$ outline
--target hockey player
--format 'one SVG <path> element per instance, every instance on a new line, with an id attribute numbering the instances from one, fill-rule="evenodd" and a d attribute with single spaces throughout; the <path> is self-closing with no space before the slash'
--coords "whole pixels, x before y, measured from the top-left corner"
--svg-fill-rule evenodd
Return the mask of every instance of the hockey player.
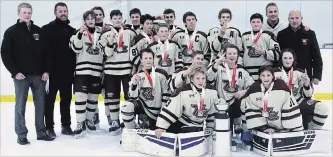
<path id="1" fill-rule="evenodd" d="M 176 93 L 171 97 L 167 105 L 163 107 L 157 119 L 155 133 L 157 138 L 161 137 L 163 131 L 177 134 L 180 133 L 203 131 L 204 121 L 206 121 L 206 128 L 212 129 L 214 126 L 214 115 L 216 112 L 216 104 L 218 101 L 217 91 L 211 86 L 206 84 L 206 70 L 205 66 L 197 69 L 190 75 L 191 83 L 185 85 L 181 88 L 177 89 Z"/>
<path id="2" fill-rule="evenodd" d="M 181 47 L 175 42 L 171 40 L 168 40 L 168 25 L 164 24 L 160 24 L 158 30 L 157 35 L 158 33 L 158 40 L 148 45 L 148 48 L 152 50 L 154 53 L 156 57 L 154 61 L 154 66 L 158 68 L 160 68 L 166 71 L 169 76 L 170 76 L 177 70 L 183 68 L 183 64 L 181 52 Z"/>
<path id="3" fill-rule="evenodd" d="M 184 85 L 190 83 L 189 75 L 196 69 L 204 66 L 204 55 L 202 51 L 194 51 L 194 52 L 191 57 L 192 57 L 192 61 L 191 59 L 192 64 L 188 67 L 183 67 L 183 68 L 176 71 L 172 76 L 169 81 L 169 87 L 171 90 L 171 92 L 175 92 L 177 88 L 179 88 Z"/>
<path id="4" fill-rule="evenodd" d="M 152 31 L 153 23 L 154 18 L 150 15 L 148 14 L 144 14 L 146 15 L 142 15 L 140 19 L 141 21 L 142 29 L 140 33 L 136 36 L 135 36 L 131 42 L 131 50 L 133 54 L 137 54 L 136 55 L 133 60 L 134 60 L 134 65 L 133 73 L 137 73 L 136 72 L 141 70 L 142 66 L 143 65 L 139 62 L 140 60 L 140 56 L 139 52 L 143 49 L 148 47 L 147 46 L 153 42 L 157 41 L 157 34 Z"/>
<path id="5" fill-rule="evenodd" d="M 111 133 L 111 135 L 116 135 L 120 134 L 119 117 L 119 107 L 120 101 L 121 83 L 122 83 L 125 100 L 128 100 L 128 96 L 129 82 L 131 78 L 131 74 L 133 66 L 131 60 L 137 55 L 131 51 L 129 47 L 130 41 L 136 36 L 136 32 L 129 28 L 121 26 L 122 22 L 122 13 L 118 10 L 114 10 L 110 14 L 113 25 L 110 29 L 103 32 L 100 38 L 99 43 L 103 51 L 107 58 L 104 68 L 104 83 L 105 95 L 104 99 L 105 105 L 109 107 L 110 117 L 108 117 L 108 121 L 110 126 L 109 130 Z"/>
<path id="6" fill-rule="evenodd" d="M 241 134 L 241 116 L 240 103 L 241 105 L 240 98 L 245 94 L 247 89 L 252 85 L 254 81 L 247 71 L 236 65 L 239 54 L 239 50 L 236 45 L 230 44 L 225 47 L 225 51 L 224 56 L 217 59 L 215 63 L 209 67 L 207 77 L 207 82 L 215 86 L 218 93 L 219 98 L 224 99 L 229 106 L 228 112 L 230 119 L 230 127 L 232 131 L 233 127 L 235 134 Z M 225 62 L 221 62 L 223 57 L 225 57 Z"/>
<path id="7" fill-rule="evenodd" d="M 75 97 L 75 105 L 77 124 L 74 134 L 77 137 L 85 134 L 86 128 L 89 130 L 97 130 L 93 122 L 93 118 L 97 104 L 98 95 L 100 92 L 100 80 L 101 74 L 103 67 L 103 56 L 98 45 L 98 38 L 100 37 L 101 31 L 100 27 L 95 27 L 95 15 L 93 11 L 88 11 L 83 14 L 83 18 L 86 23 L 78 30 L 76 34 L 71 37 L 70 41 L 70 45 L 74 52 L 77 53 L 77 61 L 75 73 L 74 87 Z"/>
<path id="8" fill-rule="evenodd" d="M 176 19 L 175 12 L 174 10 L 169 8 L 170 9 L 165 9 L 163 13 L 164 19 L 164 20 L 169 27 L 169 39 L 172 40 L 172 38 L 179 28 L 178 29 L 177 25 L 174 24 L 174 22 Z"/>
<path id="9" fill-rule="evenodd" d="M 169 97 L 167 84 L 168 76 L 164 70 L 154 67 L 154 52 L 150 49 L 143 49 L 140 54 L 140 57 L 143 64 L 143 69 L 133 76 L 131 80 L 130 84 L 129 94 L 130 100 L 125 102 L 122 106 L 121 111 L 123 120 L 126 128 L 131 129 L 135 129 L 135 114 L 138 114 L 141 120 L 146 121 L 142 123 L 140 128 L 145 129 L 150 129 L 154 130 L 157 117 L 162 107 L 166 104 Z"/>
<path id="10" fill-rule="evenodd" d="M 191 56 L 194 51 L 202 51 L 204 54 L 205 63 L 206 67 L 207 67 L 211 60 L 211 52 L 209 44 L 206 33 L 197 30 L 196 27 L 197 20 L 196 15 L 192 12 L 186 12 L 183 16 L 183 22 L 186 27 L 185 29 L 181 29 L 176 32 L 173 37 L 172 40 L 176 42 L 182 47 L 182 51 L 183 59 L 184 66 L 187 66 L 191 65 Z"/>
<path id="11" fill-rule="evenodd" d="M 291 92 L 286 83 L 280 79 L 275 80 L 274 75 L 274 69 L 270 66 L 262 66 L 259 70 L 260 79 L 250 86 L 250 87 L 247 91 L 242 102 L 242 109 L 245 113 L 244 121 L 246 118 L 246 125 L 243 125 L 245 130 L 256 130 L 269 133 L 284 131 L 298 131 L 303 130 L 302 119 L 300 111 L 299 106 L 294 100 L 291 96 Z"/>
<path id="12" fill-rule="evenodd" d="M 261 14 L 257 13 L 254 13 L 250 18 L 251 25 L 252 29 L 252 31 L 245 32 L 242 36 L 243 50 L 244 50 L 243 59 L 243 63 L 244 69 L 248 71 L 253 78 L 254 80 L 258 80 L 258 70 L 261 66 L 266 65 L 272 65 L 276 64 L 279 58 L 280 49 L 275 36 L 272 32 L 262 30 L 262 26 L 263 18 Z"/>
<path id="13" fill-rule="evenodd" d="M 125 26 L 134 30 L 136 30 L 134 31 L 138 34 L 140 33 L 142 28 L 140 24 L 140 21 L 141 13 L 140 9 L 136 8 L 132 8 L 134 9 L 131 9 L 129 15 L 130 13 L 130 19 L 132 24 L 126 24 Z"/>
<path id="14" fill-rule="evenodd" d="M 296 56 L 295 52 L 291 49 L 286 49 L 282 51 L 281 56 L 279 67 L 275 69 L 275 77 L 285 81 L 292 92 L 295 99 L 298 102 L 302 116 L 304 129 L 321 129 L 325 122 L 329 112 L 328 108 L 325 104 L 315 100 L 311 99 L 313 94 L 313 90 L 310 83 L 310 79 L 307 74 L 305 70 L 295 68 L 296 64 L 295 60 Z"/>
<path id="15" fill-rule="evenodd" d="M 228 44 L 232 44 L 237 45 L 237 46 L 241 51 L 242 49 L 241 32 L 236 28 L 232 26 L 231 26 L 230 22 L 232 19 L 232 14 L 230 10 L 226 8 L 223 8 L 223 9 L 219 11 L 218 18 L 220 22 L 220 26 L 216 27 L 210 29 L 208 34 L 209 42 L 211 46 L 211 50 L 213 53 L 213 59 L 217 56 L 220 51 Z M 240 58 L 239 63 L 242 63 L 242 60 Z"/>

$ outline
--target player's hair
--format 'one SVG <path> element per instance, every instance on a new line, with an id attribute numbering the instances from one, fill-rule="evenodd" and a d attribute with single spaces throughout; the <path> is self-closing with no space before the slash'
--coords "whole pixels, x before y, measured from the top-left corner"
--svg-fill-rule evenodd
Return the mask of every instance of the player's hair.
<path id="1" fill-rule="evenodd" d="M 158 32 L 160 28 L 165 27 L 169 30 L 169 28 L 168 24 L 162 23 L 161 23 L 157 25 L 157 30 L 156 28 L 157 31 L 155 32 Z"/>
<path id="2" fill-rule="evenodd" d="M 290 48 L 284 48 L 286 49 L 282 49 L 279 59 L 278 64 L 279 67 L 282 67 L 283 66 L 282 57 L 283 59 L 283 54 L 287 52 L 290 52 L 293 56 L 294 60 L 292 66 L 293 67 L 295 68 L 297 64 L 297 58 L 296 54 L 294 50 Z"/>
<path id="3" fill-rule="evenodd" d="M 277 7 L 276 3 L 272 2 L 270 4 L 269 2 L 266 6 L 266 14 L 267 12 L 268 7 L 273 6 Z"/>
<path id="4" fill-rule="evenodd" d="M 140 9 L 136 8 L 132 8 L 134 9 L 131 9 L 129 15 L 130 13 L 130 17 L 132 14 L 139 14 L 139 16 L 141 16 L 141 12 Z"/>
<path id="5" fill-rule="evenodd" d="M 183 23 L 186 23 L 186 18 L 189 16 L 194 16 L 196 21 L 197 21 L 197 20 L 196 16 L 193 12 L 190 11 L 186 12 L 183 16 Z"/>
<path id="6" fill-rule="evenodd" d="M 165 9 L 163 13 L 164 14 L 171 14 L 172 13 L 175 17 L 175 11 L 173 9 L 167 8 L 169 9 Z"/>
<path id="7" fill-rule="evenodd" d="M 232 19 L 232 14 L 230 9 L 226 8 L 222 8 L 219 12 L 218 17 L 218 19 L 220 19 L 223 13 L 228 13 L 230 15 L 230 19 Z"/>
<path id="8" fill-rule="evenodd" d="M 203 55 L 204 57 L 204 52 L 202 51 L 194 51 L 191 56 L 191 58 L 193 58 L 197 55 Z"/>
<path id="9" fill-rule="evenodd" d="M 93 16 L 91 17 L 95 19 L 96 17 L 93 11 L 91 10 L 87 10 L 89 11 L 84 12 L 83 17 L 84 22 L 89 16 L 89 15 Z"/>
<path id="10" fill-rule="evenodd" d="M 99 6 L 96 6 L 92 8 L 92 11 L 96 10 L 100 10 L 102 13 L 104 18 L 105 16 L 105 14 L 103 8 Z"/>
<path id="11" fill-rule="evenodd" d="M 140 59 L 142 59 L 143 52 L 144 53 L 148 53 L 152 54 L 154 60 L 155 55 L 153 51 L 149 48 L 145 48 L 141 50 L 140 49 L 139 56 L 140 54 Z"/>
<path id="12" fill-rule="evenodd" d="M 271 73 L 273 77 L 272 81 L 274 81 L 275 80 L 274 69 L 272 65 L 263 65 L 265 66 L 261 66 L 259 69 L 259 79 L 258 80 L 261 84 L 262 80 L 261 82 L 260 77 L 261 73 L 264 73 L 262 72 L 267 71 Z"/>
<path id="13" fill-rule="evenodd" d="M 20 3 L 17 8 L 18 13 L 20 13 L 21 8 L 30 8 L 32 11 L 32 7 L 31 4 L 24 2 L 22 3 Z"/>
<path id="14" fill-rule="evenodd" d="M 236 45 L 232 44 L 228 44 L 223 48 L 222 49 L 223 54 L 225 54 L 228 48 L 233 48 L 237 50 L 238 57 L 240 52 L 240 51 L 238 47 Z"/>
<path id="15" fill-rule="evenodd" d="M 250 19 L 250 23 L 253 19 L 260 19 L 262 23 L 263 21 L 263 17 L 260 13 L 256 13 L 252 15 L 251 15 Z"/>
<path id="16" fill-rule="evenodd" d="M 68 8 L 66 4 L 62 2 L 59 2 L 55 4 L 54 8 L 54 12 L 58 11 L 57 10 L 57 7 L 60 6 Z"/>
<path id="17" fill-rule="evenodd" d="M 205 75 L 207 74 L 207 68 L 205 66 L 201 66 L 192 70 L 189 76 L 190 76 L 190 79 L 191 81 L 196 73 L 201 73 Z"/>
<path id="18" fill-rule="evenodd" d="M 122 16 L 122 12 L 119 10 L 112 10 L 110 13 L 110 18 L 112 19 L 113 16 Z"/>
<path id="19" fill-rule="evenodd" d="M 143 23 L 147 20 L 151 20 L 153 22 L 154 21 L 154 17 L 149 14 L 145 14 L 141 16 L 140 21 L 141 24 L 145 24 Z"/>

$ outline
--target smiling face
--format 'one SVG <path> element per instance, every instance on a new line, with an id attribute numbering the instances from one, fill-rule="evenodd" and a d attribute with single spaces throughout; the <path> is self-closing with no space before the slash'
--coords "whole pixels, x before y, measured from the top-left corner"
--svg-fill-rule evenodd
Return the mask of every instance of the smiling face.
<path id="1" fill-rule="evenodd" d="M 66 21 L 68 18 L 68 10 L 66 6 L 57 6 L 55 13 L 55 16 L 59 19 L 63 21 Z"/>
<path id="2" fill-rule="evenodd" d="M 269 21 L 277 21 L 278 19 L 279 14 L 278 9 L 278 7 L 276 6 L 269 6 L 267 9 L 266 15 Z"/>
<path id="3" fill-rule="evenodd" d="M 92 14 L 89 14 L 85 21 L 86 25 L 91 28 L 94 28 L 95 26 L 95 16 L 94 18 Z"/>
<path id="4" fill-rule="evenodd" d="M 282 56 L 282 63 L 284 67 L 289 68 L 293 66 L 294 61 L 294 57 L 292 53 L 290 52 L 284 52 Z"/>
<path id="5" fill-rule="evenodd" d="M 251 20 L 251 26 L 253 31 L 259 31 L 261 29 L 262 25 L 262 22 L 259 18 L 255 18 Z"/>
<path id="6" fill-rule="evenodd" d="M 140 14 L 136 13 L 135 14 L 131 14 L 130 17 L 132 24 L 136 26 L 139 25 L 140 25 Z"/>
<path id="7" fill-rule="evenodd" d="M 31 8 L 23 7 L 21 8 L 20 8 L 18 13 L 19 17 L 20 20 L 26 22 L 26 23 L 30 22 L 32 14 L 32 10 Z"/>
<path id="8" fill-rule="evenodd" d="M 226 62 L 229 63 L 234 63 L 232 64 L 236 63 L 238 57 L 238 53 L 236 48 L 227 48 L 226 51 Z"/>
<path id="9" fill-rule="evenodd" d="M 270 86 L 273 80 L 273 74 L 269 71 L 266 70 L 264 71 L 260 74 L 260 79 L 264 86 L 267 88 Z"/>
<path id="10" fill-rule="evenodd" d="M 95 14 L 96 18 L 96 23 L 102 23 L 104 18 L 103 12 L 100 10 L 96 9 L 94 10 L 93 10 Z"/>
<path id="11" fill-rule="evenodd" d="M 121 27 L 122 21 L 122 16 L 120 15 L 114 15 L 115 16 L 112 16 L 111 20 L 113 25 L 115 25 L 113 26 L 117 28 Z"/>

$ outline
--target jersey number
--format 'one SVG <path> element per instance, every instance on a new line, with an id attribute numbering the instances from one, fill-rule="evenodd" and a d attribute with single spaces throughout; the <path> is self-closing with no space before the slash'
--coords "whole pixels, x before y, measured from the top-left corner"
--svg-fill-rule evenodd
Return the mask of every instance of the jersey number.
<path id="1" fill-rule="evenodd" d="M 135 49 L 132 49 L 132 55 L 134 56 L 138 55 L 138 51 L 137 48 L 133 48 Z"/>

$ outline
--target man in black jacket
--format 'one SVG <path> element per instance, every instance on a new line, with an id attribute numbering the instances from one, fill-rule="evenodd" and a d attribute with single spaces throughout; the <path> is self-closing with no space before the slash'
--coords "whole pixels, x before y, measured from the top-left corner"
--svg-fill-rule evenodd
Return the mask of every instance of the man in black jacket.
<path id="1" fill-rule="evenodd" d="M 44 109 L 45 87 L 46 81 L 48 80 L 50 68 L 48 55 L 43 50 L 43 38 L 41 35 L 41 29 L 31 21 L 32 7 L 29 3 L 20 3 L 17 9 L 19 17 L 16 24 L 8 28 L 5 32 L 1 47 L 1 55 L 4 65 L 11 74 L 14 82 L 15 90 L 15 131 L 18 137 L 17 142 L 22 145 L 31 144 L 27 139 L 27 135 L 28 131 L 25 124 L 25 111 L 29 88 L 30 86 L 32 91 L 35 109 L 35 124 L 37 136 L 37 140 L 41 140 L 50 141 L 55 139 L 48 136 L 45 131 L 44 118 Z"/>
<path id="2" fill-rule="evenodd" d="M 52 137 L 56 137 L 54 130 L 54 106 L 57 93 L 59 90 L 60 96 L 60 109 L 62 129 L 61 133 L 65 135 L 71 135 L 74 133 L 70 127 L 71 123 L 70 107 L 72 96 L 72 85 L 74 78 L 75 62 L 75 53 L 71 51 L 69 47 L 69 43 L 70 37 L 75 33 L 75 29 L 69 25 L 68 14 L 68 9 L 65 3 L 60 2 L 55 5 L 54 12 L 56 19 L 48 24 L 42 27 L 43 33 L 46 41 L 45 44 L 45 51 L 51 54 L 52 60 L 52 67 L 50 72 L 49 87 L 49 91 L 46 96 L 45 109 L 45 119 L 47 134 Z"/>
<path id="3" fill-rule="evenodd" d="M 311 80 L 317 86 L 322 78 L 323 63 L 320 51 L 315 32 L 311 30 L 306 31 L 302 23 L 303 18 L 300 11 L 296 10 L 292 10 L 289 14 L 289 27 L 286 28 L 278 33 L 277 40 L 280 45 L 281 49 L 292 48 L 296 53 L 297 68 L 306 69 L 307 73 Z"/>

